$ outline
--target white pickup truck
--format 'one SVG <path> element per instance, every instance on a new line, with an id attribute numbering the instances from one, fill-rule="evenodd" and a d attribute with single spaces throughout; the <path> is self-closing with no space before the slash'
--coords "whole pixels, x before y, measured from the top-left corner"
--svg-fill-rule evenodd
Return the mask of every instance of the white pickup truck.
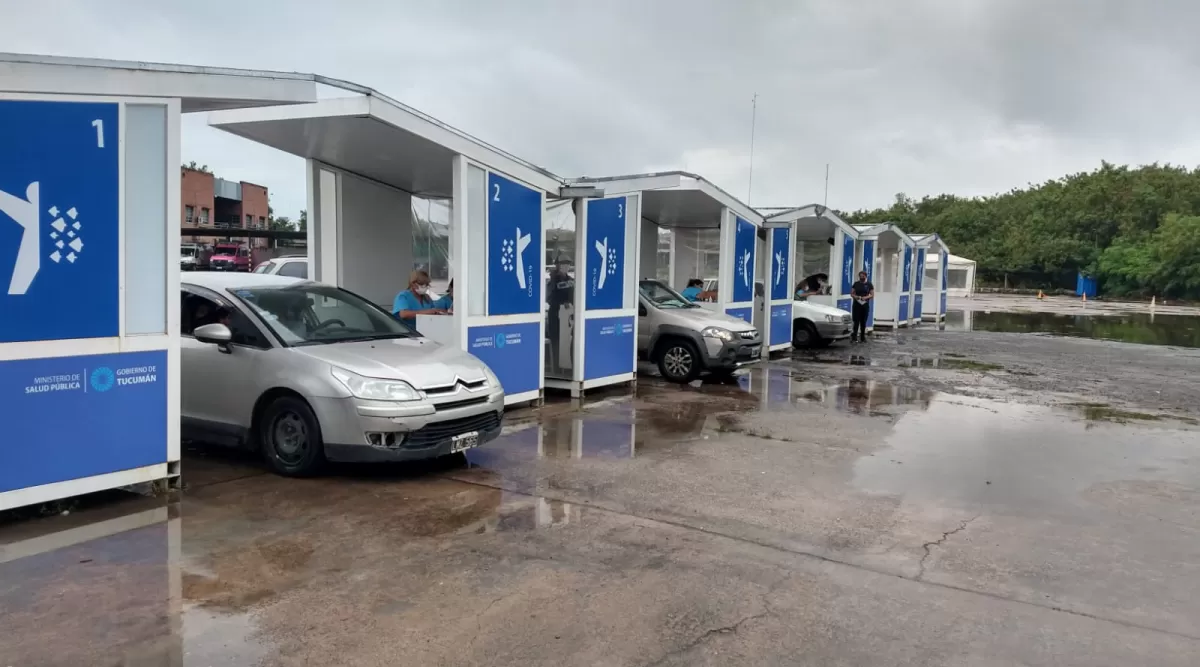
<path id="1" fill-rule="evenodd" d="M 831 306 L 810 302 L 804 297 L 793 299 L 792 306 L 793 319 L 792 334 L 792 343 L 794 348 L 799 349 L 828 346 L 834 342 L 849 338 L 852 332 L 852 313 Z M 755 282 L 755 308 L 763 309 L 764 288 L 762 282 Z"/>
<path id="2" fill-rule="evenodd" d="M 793 348 L 804 349 L 827 346 L 837 341 L 848 339 L 852 332 L 852 316 L 849 312 L 830 306 L 809 302 L 805 297 L 792 300 L 793 319 L 792 338 Z M 764 287 L 762 282 L 755 281 L 755 309 L 760 312 L 764 306 Z M 715 292 L 717 288 L 717 279 L 710 278 L 705 280 L 704 290 Z"/>

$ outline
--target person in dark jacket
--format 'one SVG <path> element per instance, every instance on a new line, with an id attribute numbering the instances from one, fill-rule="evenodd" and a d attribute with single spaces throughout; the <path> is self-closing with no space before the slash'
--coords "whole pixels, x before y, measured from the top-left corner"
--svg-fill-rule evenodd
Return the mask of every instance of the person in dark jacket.
<path id="1" fill-rule="evenodd" d="M 852 309 L 852 318 L 853 322 L 851 342 L 865 343 L 865 331 L 870 309 L 870 302 L 874 297 L 874 285 L 869 281 L 866 271 L 860 271 L 858 275 L 858 281 L 851 286 L 851 296 L 853 300 Z"/>

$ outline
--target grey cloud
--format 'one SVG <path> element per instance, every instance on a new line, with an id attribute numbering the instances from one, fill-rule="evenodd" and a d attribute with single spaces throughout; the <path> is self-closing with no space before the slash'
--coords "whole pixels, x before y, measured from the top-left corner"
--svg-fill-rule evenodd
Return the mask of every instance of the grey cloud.
<path id="1" fill-rule="evenodd" d="M 0 26 L 0 48 L 7 50 L 317 72 L 369 85 L 562 175 L 600 175 L 677 167 L 699 172 L 741 198 L 746 196 L 749 166 L 750 98 L 759 93 L 752 204 L 781 205 L 822 200 L 825 163 L 831 163 L 830 206 L 847 209 L 886 204 L 895 192 L 985 194 L 1098 165 L 1099 160 L 1145 162 L 1169 158 L 1196 164 L 1200 147 L 1195 80 L 1200 64 L 1200 48 L 1190 34 L 1200 22 L 1200 2 L 1159 0 L 907 0 L 810 1 L 618 0 L 572 3 L 551 0 L 321 3 L 302 1 L 164 3 L 147 0 L 48 0 L 21 4 L 21 13 L 35 25 L 55 25 L 54 30 L 26 30 L 11 22 Z M 294 160 L 188 122 L 184 156 L 271 186 L 284 213 L 303 206 L 302 167 Z"/>

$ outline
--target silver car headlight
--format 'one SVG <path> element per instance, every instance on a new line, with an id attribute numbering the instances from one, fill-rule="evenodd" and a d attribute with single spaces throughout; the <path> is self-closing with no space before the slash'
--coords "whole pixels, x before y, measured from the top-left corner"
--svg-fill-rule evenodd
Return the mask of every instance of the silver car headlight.
<path id="1" fill-rule="evenodd" d="M 362 399 L 388 401 L 413 401 L 421 399 L 421 394 L 407 382 L 395 380 L 365 377 L 343 369 L 334 367 L 331 374 L 345 386 L 352 396 Z"/>
<path id="2" fill-rule="evenodd" d="M 726 342 L 730 342 L 734 340 L 734 334 L 729 330 L 717 327 L 707 327 L 701 332 L 703 337 L 716 338 Z"/>
<path id="3" fill-rule="evenodd" d="M 484 372 L 490 388 L 502 389 L 502 385 L 495 373 L 485 364 L 483 367 Z"/>

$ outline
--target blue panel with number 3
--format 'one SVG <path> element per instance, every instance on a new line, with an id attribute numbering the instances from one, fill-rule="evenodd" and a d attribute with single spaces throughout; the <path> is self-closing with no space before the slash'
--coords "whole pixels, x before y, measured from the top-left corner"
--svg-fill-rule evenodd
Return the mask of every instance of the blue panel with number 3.
<path id="1" fill-rule="evenodd" d="M 587 233 L 586 244 L 587 262 L 586 309 L 591 310 L 620 309 L 623 305 L 626 221 L 626 197 L 588 201 L 587 208 Z"/>
<path id="2" fill-rule="evenodd" d="M 119 197 L 118 104 L 108 103 L 0 100 L 0 314 L 0 343 L 119 336 Z"/>
<path id="3" fill-rule="evenodd" d="M 775 300 L 783 300 L 789 298 L 788 271 L 788 262 L 790 251 L 790 228 L 786 227 L 772 229 L 772 260 L 771 265 L 772 269 L 770 299 Z"/>

